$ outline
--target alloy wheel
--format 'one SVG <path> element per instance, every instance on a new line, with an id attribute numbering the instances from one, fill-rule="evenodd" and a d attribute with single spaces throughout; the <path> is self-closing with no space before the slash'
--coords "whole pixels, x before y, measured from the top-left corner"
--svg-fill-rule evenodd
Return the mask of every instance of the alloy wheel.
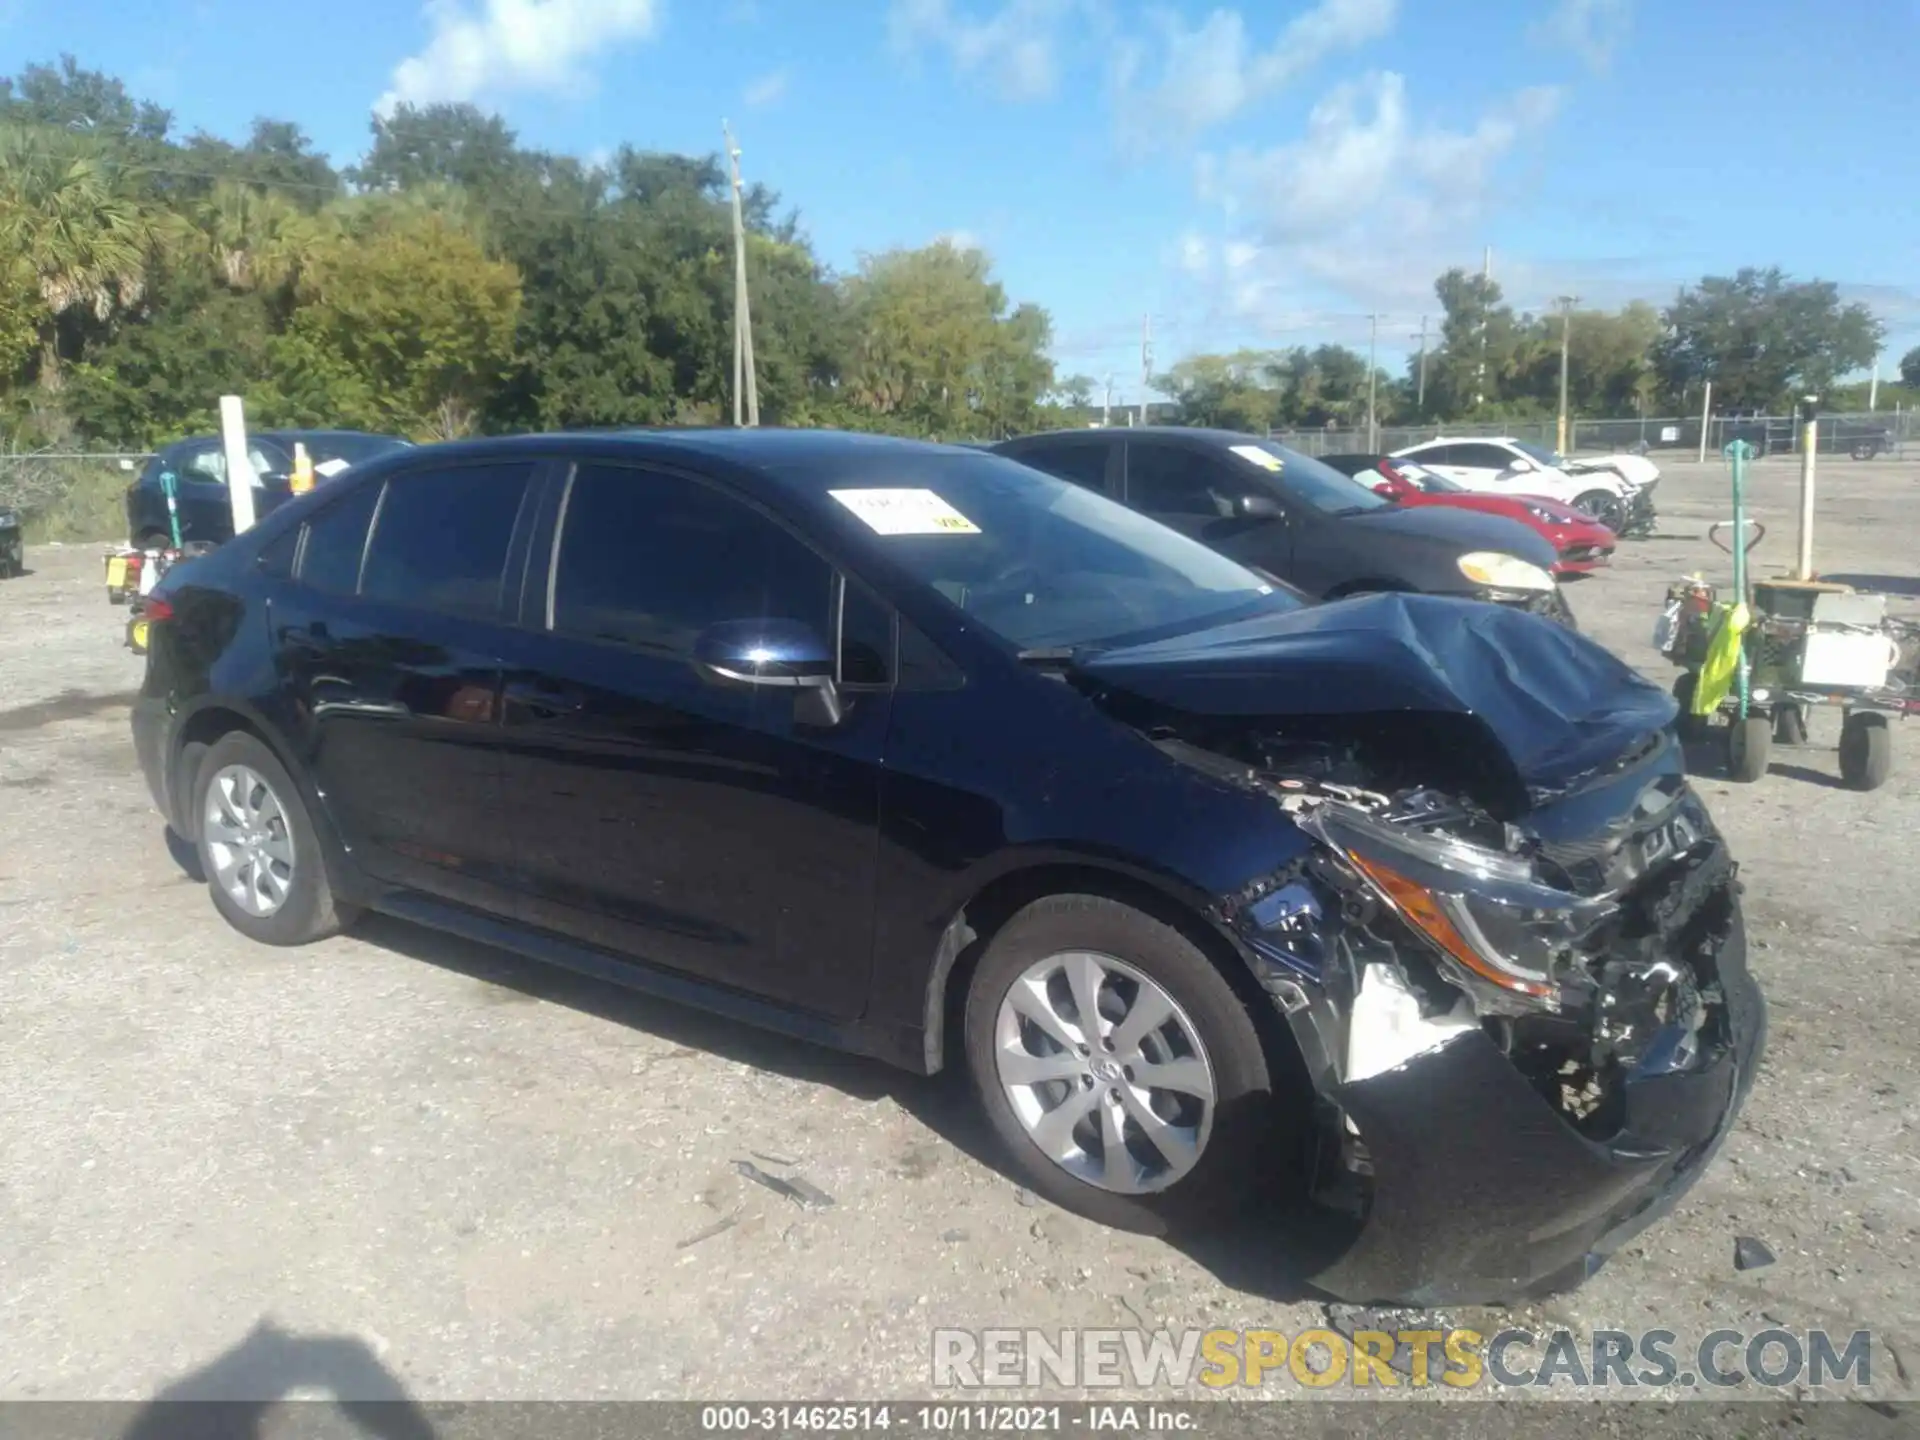
<path id="1" fill-rule="evenodd" d="M 293 838 L 282 803 L 264 777 L 246 765 L 233 764 L 216 771 L 207 787 L 202 822 L 215 884 L 248 914 L 265 918 L 276 913 L 285 902 L 292 884 L 296 857 Z"/>
<path id="2" fill-rule="evenodd" d="M 1217 1095 L 1212 1068 L 1194 1023 L 1174 998 L 1152 978 L 1113 956 L 1072 950 L 1039 960 L 1016 977 L 997 1009 L 994 1050 L 997 1075 L 1014 1115 L 1035 1145 L 1061 1168 L 1089 1185 L 1125 1195 L 1167 1189 L 1194 1168 L 1208 1143 Z"/>

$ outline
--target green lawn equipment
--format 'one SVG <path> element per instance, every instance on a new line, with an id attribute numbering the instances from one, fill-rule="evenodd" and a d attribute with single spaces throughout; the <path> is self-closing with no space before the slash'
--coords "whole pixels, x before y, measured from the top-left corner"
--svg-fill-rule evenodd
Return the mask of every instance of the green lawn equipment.
<path id="1" fill-rule="evenodd" d="M 1886 595 L 1819 580 L 1751 580 L 1749 554 L 1766 535 L 1766 527 L 1746 515 L 1745 482 L 1752 446 L 1737 439 L 1726 448 L 1732 472 L 1733 519 L 1710 525 L 1707 538 L 1733 557 L 1733 582 L 1725 597 L 1697 575 L 1670 587 L 1655 643 L 1684 671 L 1674 685 L 1683 739 L 1707 740 L 1715 715 L 1725 716 L 1726 765 L 1733 780 L 1750 783 L 1767 773 L 1772 743 L 1804 744 L 1811 706 L 1836 704 L 1844 710 L 1838 756 L 1843 780 L 1855 790 L 1874 790 L 1886 781 L 1891 763 L 1890 717 L 1920 711 L 1916 664 L 1920 659 L 1920 625 L 1886 615 Z"/>

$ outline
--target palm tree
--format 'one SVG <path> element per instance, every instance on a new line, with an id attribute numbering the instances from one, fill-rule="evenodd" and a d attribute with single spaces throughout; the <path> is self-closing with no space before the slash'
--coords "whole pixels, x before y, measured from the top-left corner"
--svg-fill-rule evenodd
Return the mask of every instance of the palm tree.
<path id="1" fill-rule="evenodd" d="M 117 186 L 114 173 L 58 131 L 12 128 L 0 131 L 0 253 L 14 256 L 30 278 L 38 303 L 33 319 L 40 348 L 39 381 L 44 391 L 58 391 L 62 380 L 59 332 L 61 318 L 71 312 L 89 312 L 104 322 L 118 309 L 137 304 L 143 295 L 156 231 L 141 205 Z"/>
<path id="2" fill-rule="evenodd" d="M 196 220 L 207 250 L 223 282 L 232 290 L 276 290 L 294 283 L 325 228 L 316 218 L 280 197 L 243 184 L 222 181 L 197 207 Z"/>

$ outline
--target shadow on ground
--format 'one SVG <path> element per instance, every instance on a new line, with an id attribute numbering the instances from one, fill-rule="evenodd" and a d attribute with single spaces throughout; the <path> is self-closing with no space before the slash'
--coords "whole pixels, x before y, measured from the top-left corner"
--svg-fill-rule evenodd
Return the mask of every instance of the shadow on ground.
<path id="1" fill-rule="evenodd" d="M 1920 578 L 1866 573 L 1836 573 L 1821 575 L 1821 579 L 1828 582 L 1848 585 L 1859 590 L 1909 597 L 1920 597 Z"/>
<path id="2" fill-rule="evenodd" d="M 424 1411 L 366 1343 L 353 1335 L 305 1335 L 284 1330 L 263 1319 L 239 1344 L 171 1383 L 138 1410 L 121 1440 L 257 1440 L 267 1434 L 269 1409 L 301 1391 L 325 1391 L 357 1432 L 383 1440 L 434 1440 L 435 1429 Z"/>
<path id="3" fill-rule="evenodd" d="M 952 1063 L 936 1077 L 918 1076 L 867 1058 L 838 1052 L 527 959 L 516 954 L 384 915 L 368 914 L 355 926 L 354 937 L 530 1000 L 560 1004 L 656 1037 L 672 1046 L 700 1051 L 807 1083 L 830 1085 L 863 1102 L 890 1098 L 929 1129 L 1017 1187 L 1025 1184 L 1008 1163 L 974 1096 L 962 1063 Z M 1257 1206 L 1244 1222 L 1200 1224 L 1162 1237 L 1213 1272 L 1225 1284 L 1276 1303 L 1319 1298 L 1304 1278 L 1323 1269 L 1340 1255 L 1347 1238 L 1341 1227 L 1276 1198 L 1275 1206 Z"/>

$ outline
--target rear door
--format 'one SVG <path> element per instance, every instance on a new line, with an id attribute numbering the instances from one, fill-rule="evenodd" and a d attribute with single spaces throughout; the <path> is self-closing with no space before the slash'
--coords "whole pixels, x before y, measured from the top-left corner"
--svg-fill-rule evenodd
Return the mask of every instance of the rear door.
<path id="1" fill-rule="evenodd" d="M 498 748 L 500 641 L 509 597 L 516 597 L 536 495 L 534 462 L 513 460 L 416 468 L 352 488 L 306 523 L 292 582 L 277 593 L 270 610 L 285 689 L 304 722 L 307 765 L 332 820 L 364 869 L 376 879 L 492 910 L 506 910 L 505 873 L 513 855 L 500 806 Z"/>
<path id="2" fill-rule="evenodd" d="M 1320 591 L 1295 578 L 1294 517 L 1284 495 L 1263 481 L 1254 467 L 1232 461 L 1214 451 L 1159 438 L 1127 438 L 1124 443 L 1124 496 L 1126 504 L 1242 563 L 1265 570 L 1316 595 Z M 1244 515 L 1241 502 L 1248 497 L 1261 497 L 1278 514 Z"/>
<path id="3" fill-rule="evenodd" d="M 866 1005 L 873 931 L 881 765 L 894 665 L 894 615 L 795 532 L 745 498 L 694 474 L 584 459 L 560 488 L 537 555 L 551 567 L 530 586 L 507 658 L 504 695 L 504 793 L 518 843 L 519 915 L 528 922 L 620 954 L 835 1018 L 855 1017 Z M 801 622 L 838 641 L 840 717 L 832 724 L 806 712 L 797 690 L 752 687 L 715 677 L 694 664 L 694 639 L 710 625 L 770 618 Z"/>

